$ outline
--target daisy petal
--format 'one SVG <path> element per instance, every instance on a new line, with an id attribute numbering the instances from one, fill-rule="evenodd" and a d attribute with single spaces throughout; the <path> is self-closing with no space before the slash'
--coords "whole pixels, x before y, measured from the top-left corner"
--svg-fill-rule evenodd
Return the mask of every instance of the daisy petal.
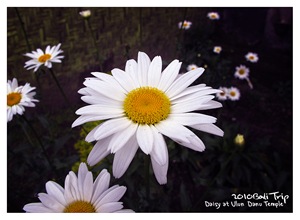
<path id="1" fill-rule="evenodd" d="M 201 75 L 204 71 L 204 68 L 198 68 L 194 70 L 192 70 L 184 74 L 177 79 L 175 81 L 169 88 L 166 92 L 166 93 L 171 99 L 174 95 L 175 96 L 180 93 L 196 80 L 197 78 L 201 76 Z"/>
<path id="2" fill-rule="evenodd" d="M 148 155 L 152 150 L 154 141 L 153 133 L 151 127 L 147 125 L 139 125 L 139 127 L 137 129 L 136 135 L 137 141 L 141 149 L 144 153 Z"/>
<path id="3" fill-rule="evenodd" d="M 156 56 L 152 61 L 149 67 L 148 80 L 148 86 L 157 87 L 160 81 L 160 79 L 162 68 L 162 60 L 160 56 Z"/>
<path id="4" fill-rule="evenodd" d="M 129 166 L 132 160 L 138 149 L 138 145 L 135 137 L 134 136 L 129 139 L 129 140 L 121 149 L 116 152 L 114 157 L 113 164 L 113 174 L 115 178 L 120 178 L 125 172 Z"/>
<path id="5" fill-rule="evenodd" d="M 169 163 L 167 159 L 167 161 L 164 165 L 160 165 L 160 164 L 156 162 L 156 160 L 151 157 L 151 161 L 153 169 L 156 179 L 160 185 L 166 184 L 167 182 L 167 175 L 168 167 Z"/>

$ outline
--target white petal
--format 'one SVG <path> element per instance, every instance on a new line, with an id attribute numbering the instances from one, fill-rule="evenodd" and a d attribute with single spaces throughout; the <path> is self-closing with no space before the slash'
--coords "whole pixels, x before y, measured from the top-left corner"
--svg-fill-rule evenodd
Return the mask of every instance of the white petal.
<path id="1" fill-rule="evenodd" d="M 152 150 L 154 141 L 153 133 L 151 127 L 147 125 L 139 125 L 139 127 L 137 129 L 136 135 L 137 141 L 141 149 L 144 153 L 148 155 Z"/>
<path id="2" fill-rule="evenodd" d="M 213 94 L 220 92 L 220 90 L 214 89 L 210 89 L 207 87 L 204 87 L 208 89 L 201 89 L 200 87 L 200 90 L 191 94 L 187 95 L 174 99 L 172 99 L 172 103 L 176 104 L 178 103 L 182 103 L 190 100 L 193 101 L 191 100 L 196 100 L 200 98 L 201 97 L 202 97 Z"/>
<path id="3" fill-rule="evenodd" d="M 116 202 L 120 200 L 125 193 L 126 191 L 126 187 L 124 186 L 119 186 L 117 187 L 112 190 L 111 190 L 100 200 L 99 205 L 101 206 L 107 203 L 114 202 Z"/>
<path id="4" fill-rule="evenodd" d="M 102 123 L 100 127 L 96 130 L 94 136 L 96 140 L 99 140 L 103 138 L 107 137 L 111 135 L 128 127 L 132 122 L 126 118 L 122 118 L 124 117 L 120 118 L 111 119 Z"/>
<path id="5" fill-rule="evenodd" d="M 118 118 L 122 116 L 124 114 L 113 114 L 108 116 L 103 115 L 97 116 L 99 115 L 92 115 L 94 116 L 88 115 L 83 115 L 77 118 L 72 124 L 72 128 L 85 123 L 88 122 L 103 120 L 105 120 L 111 118 Z"/>
<path id="6" fill-rule="evenodd" d="M 160 56 L 156 56 L 152 61 L 150 64 L 148 72 L 148 86 L 155 87 L 157 87 L 160 81 L 161 74 L 162 68 L 162 60 Z"/>
<path id="7" fill-rule="evenodd" d="M 189 142 L 189 141 L 186 137 L 191 133 L 187 132 L 190 131 L 182 125 L 173 121 L 168 118 L 169 119 L 164 120 L 157 124 L 155 126 L 159 132 L 168 137 L 172 139 L 176 139 L 180 140 L 184 142 Z"/>
<path id="8" fill-rule="evenodd" d="M 109 187 L 110 179 L 110 175 L 107 171 L 106 169 L 103 169 L 97 177 L 94 183 L 94 190 L 93 195 L 91 201 L 93 204 L 97 203 L 99 199 L 103 192 L 107 190 Z"/>
<path id="9" fill-rule="evenodd" d="M 181 65 L 181 64 L 178 60 L 174 60 L 168 65 L 162 73 L 160 81 L 158 87 L 160 89 L 165 92 L 174 81 L 178 75 Z"/>
<path id="10" fill-rule="evenodd" d="M 153 148 L 150 154 L 152 159 L 155 159 L 158 164 L 160 165 L 164 165 L 167 163 L 168 153 L 167 146 L 165 141 L 163 137 L 153 125 L 152 128 L 152 129 L 154 137 L 154 143 Z"/>
<path id="11" fill-rule="evenodd" d="M 128 92 L 136 88 L 135 85 L 135 84 L 132 79 L 127 72 L 125 72 L 119 69 L 116 68 L 111 71 L 112 73 L 112 74 L 122 87 Z"/>
<path id="12" fill-rule="evenodd" d="M 98 141 L 92 149 L 88 156 L 87 161 L 90 166 L 94 166 L 95 165 L 99 162 L 111 152 L 108 149 L 107 151 L 107 147 L 111 139 L 111 137 L 107 137 L 109 138 L 105 138 L 100 141 Z"/>
<path id="13" fill-rule="evenodd" d="M 139 84 L 138 77 L 138 69 L 137 65 L 138 66 L 136 61 L 132 59 L 126 62 L 125 71 L 132 79 L 133 82 L 135 87 L 136 88 L 142 86 Z"/>
<path id="14" fill-rule="evenodd" d="M 51 213 L 55 212 L 55 211 L 51 209 L 46 207 L 41 203 L 29 203 L 31 204 L 26 204 L 23 208 L 24 211 L 31 213 Z"/>
<path id="15" fill-rule="evenodd" d="M 56 212 L 61 212 L 63 211 L 65 207 L 55 199 L 51 196 L 45 193 L 39 193 L 38 195 L 39 199 L 43 204 L 43 205 Z"/>
<path id="16" fill-rule="evenodd" d="M 167 89 L 166 94 L 171 98 L 182 92 L 184 90 L 190 85 L 199 77 L 200 77 L 203 72 L 204 72 L 204 68 L 197 68 L 197 69 L 190 71 L 184 74 L 174 81 L 174 83 Z"/>
<path id="17" fill-rule="evenodd" d="M 136 132 L 138 125 L 139 124 L 132 123 L 131 125 L 122 131 L 119 132 L 114 134 L 109 144 L 108 149 L 112 150 L 111 151 L 111 153 L 115 153 L 123 147 L 128 141 Z"/>
<path id="18" fill-rule="evenodd" d="M 112 114 L 121 114 L 125 111 L 123 109 L 119 107 L 103 105 L 99 104 L 94 104 L 96 105 L 89 105 L 81 108 L 76 111 L 75 113 L 79 115 L 104 115 L 109 117 L 110 112 Z"/>
<path id="19" fill-rule="evenodd" d="M 211 95 L 206 95 L 208 96 L 199 97 L 198 99 L 194 100 L 188 100 L 184 102 L 172 105 L 171 108 L 171 112 L 175 114 L 176 113 L 181 113 L 193 111 L 202 109 L 204 105 L 212 99 L 215 97 Z"/>
<path id="20" fill-rule="evenodd" d="M 98 209 L 97 212 L 106 213 L 112 213 L 122 209 L 123 207 L 122 202 L 112 202 L 104 204 L 99 207 L 99 211 Z"/>
<path id="21" fill-rule="evenodd" d="M 73 171 L 70 171 L 68 175 L 66 176 L 65 183 L 65 190 L 64 195 L 67 203 L 70 203 L 76 200 L 80 200 L 82 199 L 80 195 L 79 189 L 78 188 L 77 177 Z"/>
<path id="22" fill-rule="evenodd" d="M 160 164 L 156 162 L 156 160 L 151 157 L 151 160 L 152 166 L 156 179 L 160 185 L 168 183 L 167 182 L 167 175 L 168 167 L 169 161 L 168 163 L 168 159 L 167 157 L 167 161 L 164 165 L 160 165 Z"/>
<path id="23" fill-rule="evenodd" d="M 115 100 L 122 101 L 125 99 L 125 95 L 120 88 L 121 88 L 119 85 L 119 88 L 105 82 L 98 80 L 89 80 L 82 83 L 86 86 L 100 93 L 105 96 Z"/>
<path id="24" fill-rule="evenodd" d="M 172 121 L 175 121 L 180 124 L 189 126 L 191 125 L 209 123 L 214 123 L 216 122 L 216 118 L 208 115 L 197 113 L 184 113 L 180 114 L 170 114 L 169 117 Z"/>
<path id="25" fill-rule="evenodd" d="M 181 145 L 191 149 L 197 151 L 201 152 L 205 150 L 205 146 L 204 144 L 198 136 L 197 136 L 192 132 L 191 132 L 192 134 L 186 138 L 190 141 L 187 142 L 184 142 L 174 139 L 173 140 Z"/>
<path id="26" fill-rule="evenodd" d="M 148 77 L 148 71 L 150 63 L 151 62 L 150 59 L 146 53 L 142 52 L 138 52 L 138 62 L 137 60 L 138 68 L 138 79 L 139 83 L 141 86 L 145 86 L 147 85 Z"/>
<path id="27" fill-rule="evenodd" d="M 87 135 L 85 139 L 85 141 L 90 142 L 96 141 L 95 140 L 94 135 L 95 133 L 101 125 L 100 123 L 99 125 L 98 125 L 91 130 Z M 81 117 L 83 117 L 82 115 Z"/>
<path id="28" fill-rule="evenodd" d="M 208 102 L 203 104 L 196 109 L 197 110 L 204 110 L 218 108 L 222 107 L 222 104 L 219 102 L 212 100 L 208 101 Z"/>
<path id="29" fill-rule="evenodd" d="M 63 187 L 58 184 L 57 183 L 52 181 L 48 181 L 46 184 L 46 190 L 48 194 L 54 198 L 61 204 L 65 206 L 66 206 L 66 202 L 64 196 L 64 191 Z"/>
<path id="30" fill-rule="evenodd" d="M 195 125 L 189 126 L 195 129 L 203 131 L 209 133 L 219 136 L 223 137 L 224 133 L 225 132 L 220 129 L 220 128 L 213 124 L 199 124 Z"/>
<path id="31" fill-rule="evenodd" d="M 114 157 L 113 164 L 113 174 L 115 178 L 120 178 L 125 172 L 129 166 L 135 155 L 138 149 L 138 145 L 135 137 L 134 136 L 129 139 L 129 140 L 125 145 L 125 146 L 116 152 Z"/>
<path id="32" fill-rule="evenodd" d="M 187 95 L 192 94 L 196 92 L 208 89 L 211 89 L 211 87 L 206 87 L 206 84 L 197 84 L 199 85 L 191 86 L 187 88 L 183 91 L 175 96 L 172 97 L 172 100 L 175 100 L 179 98 Z"/>

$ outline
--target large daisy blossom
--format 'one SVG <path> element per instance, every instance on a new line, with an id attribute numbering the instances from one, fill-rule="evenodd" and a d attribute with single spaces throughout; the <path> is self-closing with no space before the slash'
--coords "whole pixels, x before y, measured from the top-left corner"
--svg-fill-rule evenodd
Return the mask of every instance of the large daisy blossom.
<path id="1" fill-rule="evenodd" d="M 87 78 L 84 83 L 86 87 L 78 91 L 82 95 L 82 100 L 91 105 L 80 108 L 75 114 L 82 115 L 73 122 L 72 127 L 91 121 L 105 120 L 88 134 L 86 138 L 88 142 L 97 141 L 87 159 L 89 165 L 93 166 L 110 153 L 114 153 L 113 174 L 118 179 L 125 173 L 139 147 L 146 154 L 150 156 L 155 177 L 160 184 L 165 184 L 167 180 L 168 160 L 168 151 L 163 135 L 186 147 L 200 152 L 205 149 L 204 143 L 190 130 L 186 126 L 223 137 L 223 131 L 214 125 L 216 118 L 211 116 L 194 112 L 200 110 L 218 108 L 223 105 L 213 100 L 214 94 L 221 91 L 202 84 L 189 86 L 204 72 L 204 68 L 198 68 L 183 74 L 179 74 L 181 63 L 177 60 L 173 60 L 162 72 L 162 60 L 160 56 L 156 56 L 152 61 L 145 53 L 139 51 L 137 62 L 132 59 L 127 61 L 124 71 L 116 68 L 111 71 L 113 75 L 97 72 L 91 72 L 95 77 Z"/>
<path id="2" fill-rule="evenodd" d="M 44 64 L 46 67 L 51 68 L 52 68 L 52 62 L 57 63 L 61 63 L 61 59 L 65 57 L 63 56 L 58 56 L 59 54 L 63 52 L 60 48 L 61 44 L 57 44 L 59 45 L 51 47 L 48 45 L 46 48 L 45 53 L 40 49 L 38 47 L 37 51 L 33 51 L 30 53 L 26 53 L 25 56 L 32 58 L 31 60 L 27 61 L 26 62 L 24 68 L 27 68 L 27 70 L 32 69 L 34 68 L 34 72 L 36 72 L 39 67 Z"/>
<path id="3" fill-rule="evenodd" d="M 95 212 L 99 213 L 124 212 L 134 212 L 128 209 L 123 209 L 123 204 L 119 201 L 126 191 L 126 187 L 117 185 L 115 185 L 109 188 L 110 176 L 106 169 L 102 170 L 94 182 L 93 179 L 93 175 L 88 169 L 86 163 L 81 163 L 79 167 L 78 176 L 71 170 L 65 179 L 64 188 L 52 180 L 46 183 L 46 189 L 47 193 L 39 193 L 38 198 L 42 202 L 26 204 L 23 208 L 26 212 L 39 213 L 80 213 L 86 212 L 89 213 Z"/>
<path id="4" fill-rule="evenodd" d="M 19 86 L 16 78 L 13 78 L 13 80 L 8 80 L 7 83 L 7 122 L 11 121 L 14 115 L 18 114 L 21 115 L 24 113 L 25 109 L 24 107 L 35 107 L 35 103 L 33 102 L 38 102 L 38 100 L 33 98 L 33 96 L 37 93 L 32 91 L 36 88 L 35 87 L 31 87 L 29 83 L 27 83 L 23 86 Z"/>

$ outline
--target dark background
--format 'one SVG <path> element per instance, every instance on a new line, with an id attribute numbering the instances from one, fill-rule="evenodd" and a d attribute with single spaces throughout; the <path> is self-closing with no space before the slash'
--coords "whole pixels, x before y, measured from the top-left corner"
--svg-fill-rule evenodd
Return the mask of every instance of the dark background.
<path id="1" fill-rule="evenodd" d="M 220 86 L 235 86 L 241 90 L 241 99 L 235 102 L 223 101 L 223 108 L 203 112 L 218 117 L 217 125 L 225 132 L 224 139 L 203 133 L 198 134 L 208 148 L 201 154 L 170 142 L 169 149 L 170 161 L 168 175 L 168 184 L 161 186 L 156 182 L 154 175 L 147 170 L 147 157 L 139 151 L 125 175 L 119 180 L 112 179 L 112 184 L 125 185 L 128 189 L 122 200 L 125 207 L 140 212 L 292 212 L 292 155 L 293 151 L 292 138 L 292 72 L 293 68 L 292 57 L 292 8 L 177 8 L 173 7 L 151 8 L 89 8 L 92 14 L 88 22 L 79 15 L 80 11 L 87 8 L 8 8 L 7 10 L 7 79 L 17 78 L 20 85 L 30 82 L 31 86 L 36 86 L 37 97 L 40 101 L 35 108 L 27 108 L 25 114 L 27 119 L 33 127 L 45 148 L 54 168 L 49 167 L 35 134 L 21 117 L 16 117 L 7 124 L 8 135 L 7 144 L 7 212 L 22 212 L 22 207 L 27 203 L 38 202 L 37 193 L 45 191 L 45 183 L 49 180 L 54 180 L 63 185 L 64 179 L 75 163 L 83 159 L 83 155 L 73 146 L 85 137 L 80 136 L 80 127 L 71 129 L 72 122 L 77 118 L 74 111 L 85 105 L 77 92 L 83 85 L 84 78 L 91 76 L 90 72 L 95 71 L 109 72 L 113 68 L 125 69 L 126 59 L 136 59 L 138 51 L 146 52 L 151 59 L 157 55 L 162 56 L 164 67 L 174 59 L 178 59 L 183 63 L 181 72 L 185 72 L 187 65 L 194 63 L 200 66 L 206 66 L 206 72 L 197 81 L 216 88 Z M 277 192 L 290 196 L 286 204 L 281 208 L 268 207 L 233 207 L 217 209 L 205 207 L 205 201 L 233 201 L 231 193 L 247 194 Z M 47 68 L 41 68 L 36 74 L 23 68 L 27 59 L 24 54 L 38 48 L 45 49 L 47 45 L 53 46 L 61 43 L 64 57 L 61 64 L 53 64 L 53 70 L 65 92 L 71 105 L 66 102 L 58 89 Z M 250 68 L 250 79 L 255 87 L 251 90 L 246 82 L 233 77 L 236 65 L 245 64 Z M 247 63 L 244 57 L 247 52 L 256 52 L 259 57 L 258 63 Z M 93 169 L 96 173 L 103 168 L 111 169 L 112 156 Z M 190 20 L 193 24 L 189 30 L 178 30 L 178 21 Z M 241 147 L 234 144 L 233 139 L 239 133 L 245 136 L 245 145 Z M 210 20 L 205 16 L 212 11 L 219 12 L 221 19 L 214 21 Z M 223 50 L 219 55 L 212 53 L 213 46 L 222 46 Z"/>

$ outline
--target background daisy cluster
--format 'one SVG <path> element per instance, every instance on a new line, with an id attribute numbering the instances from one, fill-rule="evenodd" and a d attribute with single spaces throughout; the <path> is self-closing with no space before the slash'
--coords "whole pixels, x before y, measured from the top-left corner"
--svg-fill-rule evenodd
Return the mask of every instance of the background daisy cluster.
<path id="1" fill-rule="evenodd" d="M 82 86 L 83 81 L 94 71 L 110 72 L 114 68 L 124 69 L 126 59 L 136 59 L 138 51 L 144 51 L 152 58 L 159 54 L 162 58 L 164 67 L 176 58 L 182 62 L 180 73 L 186 73 L 192 65 L 205 68 L 205 72 L 195 83 L 204 83 L 214 88 L 235 89 L 239 94 L 239 98 L 222 100 L 223 108 L 205 112 L 218 118 L 217 124 L 225 133 L 223 138 L 207 134 L 197 133 L 206 145 L 206 150 L 201 153 L 177 146 L 172 142 L 168 141 L 169 159 L 168 184 L 161 186 L 156 181 L 154 175 L 144 175 L 150 172 L 145 155 L 138 152 L 124 176 L 117 180 L 111 177 L 111 184 L 125 185 L 128 189 L 122 199 L 124 206 L 138 212 L 292 212 L 292 31 L 292 8 L 286 8 L 132 8 L 49 8 L 45 7 L 33 8 L 16 8 L 8 7 L 7 12 L 7 80 L 18 79 L 20 86 L 28 83 L 35 88 L 35 99 L 39 100 L 34 108 L 26 108 L 24 113 L 40 137 L 55 170 L 54 173 L 46 160 L 37 140 L 27 124 L 15 118 L 7 124 L 7 212 L 22 212 L 25 204 L 37 201 L 36 193 L 45 192 L 45 182 L 51 180 L 63 185 L 64 179 L 70 170 L 77 172 L 80 162 L 85 162 L 92 145 L 84 141 L 87 134 L 97 123 L 89 123 L 72 129 L 71 125 L 76 118 L 75 111 L 84 105 L 77 92 Z M 231 193 L 260 193 L 277 191 L 287 194 L 291 197 L 283 207 L 231 207 L 216 209 L 212 207 L 205 207 L 205 201 L 231 201 Z M 62 63 L 53 63 L 52 67 L 68 101 L 65 100 L 46 67 L 41 67 L 35 72 L 23 68 L 28 58 L 23 55 L 39 48 L 44 49 L 49 45 L 54 46 L 60 43 L 63 54 Z M 98 165 L 90 169 L 95 176 L 105 168 L 111 173 L 112 155 L 102 160 Z M 248 79 L 235 76 L 236 68 L 243 65 L 249 68 Z M 248 52 L 256 53 L 259 58 L 257 62 L 249 62 L 245 57 Z M 78 13 L 90 9 L 90 15 Z"/>

